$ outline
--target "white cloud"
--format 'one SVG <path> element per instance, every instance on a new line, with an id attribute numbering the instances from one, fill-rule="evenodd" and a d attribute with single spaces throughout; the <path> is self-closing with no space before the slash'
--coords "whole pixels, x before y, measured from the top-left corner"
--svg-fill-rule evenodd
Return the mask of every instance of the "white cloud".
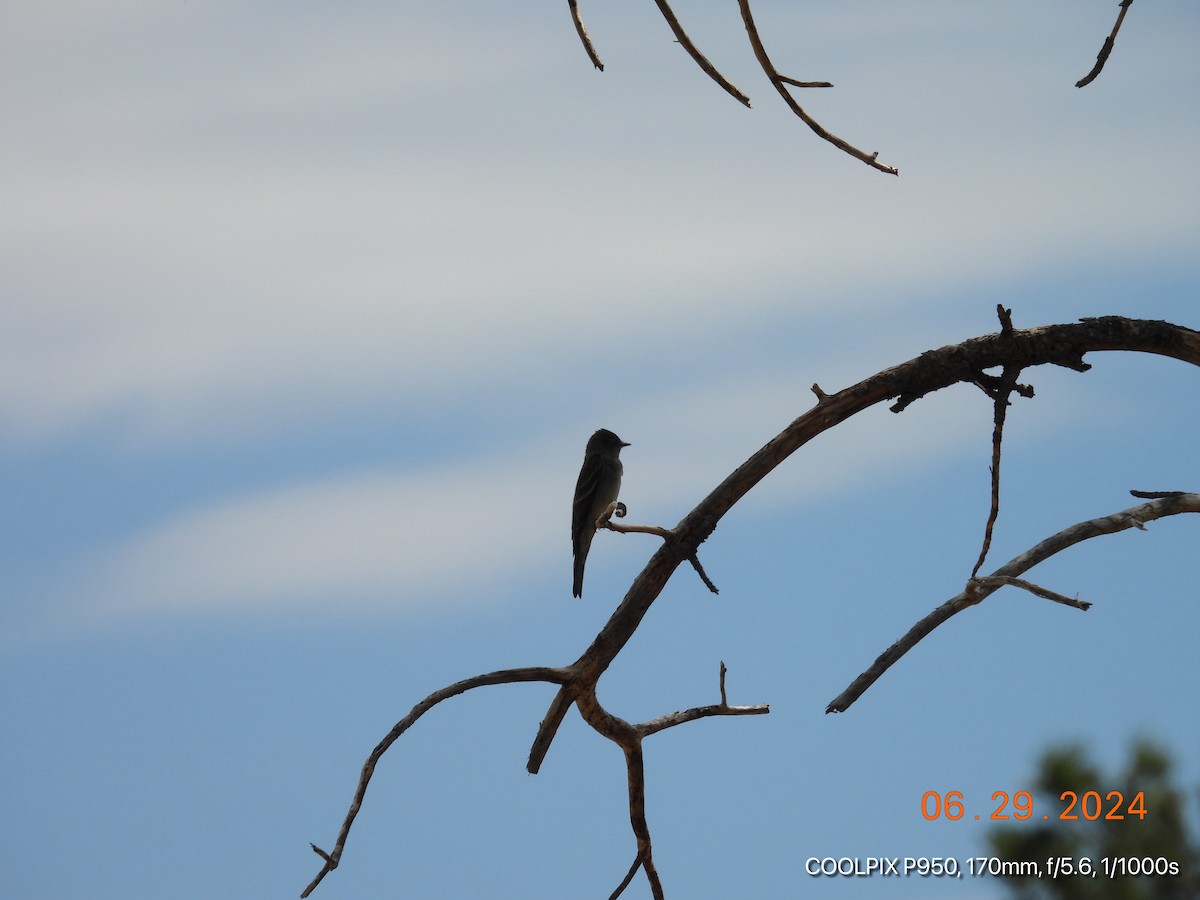
<path id="1" fill-rule="evenodd" d="M 325 477 L 209 502 L 102 552 L 67 593 L 75 597 L 77 621 L 123 621 L 178 615 L 203 618 L 277 610 L 345 616 L 374 611 L 448 613 L 495 603 L 517 583 L 534 584 L 540 571 L 567 571 L 569 498 L 588 428 L 529 435 L 529 441 L 499 452 L 411 468 L 396 467 Z M 619 421 L 601 418 L 628 439 L 624 493 L 633 521 L 671 526 L 735 467 L 813 403 L 801 376 L 769 368 L 734 378 L 664 390 L 623 406 Z M 900 477 L 917 477 L 966 452 L 978 456 L 983 497 L 991 405 L 968 389 L 958 389 L 923 400 L 898 417 L 879 406 L 815 440 L 777 470 L 744 501 L 740 514 L 827 498 L 869 495 Z M 1086 407 L 1064 400 L 1059 389 L 1055 414 L 1014 429 L 1010 442 L 1050 436 L 1076 425 Z M 862 369 L 867 353 L 856 361 L 843 361 L 846 370 Z"/>
<path id="2" fill-rule="evenodd" d="M 89 79 L 48 80 L 20 102 L 23 126 L 8 139 L 21 163 L 3 186 L 12 215 L 1 233 L 8 272 L 0 364 L 0 433 L 35 441 L 100 422 L 124 421 L 134 439 L 219 439 L 225 433 L 318 419 L 355 398 L 383 395 L 403 407 L 512 377 L 513 359 L 529 360 L 528 376 L 544 379 L 548 359 L 569 358 L 581 344 L 635 339 L 680 323 L 697 333 L 720 334 L 732 319 L 862 311 L 1059 264 L 1078 265 L 1119 249 L 1133 259 L 1179 242 L 1197 226 L 1188 171 L 1169 164 L 1167 152 L 1196 138 L 1194 122 L 1176 114 L 1152 141 L 1112 126 L 1113 110 L 1078 106 L 1073 120 L 1051 124 L 1062 103 L 996 90 L 1011 76 L 1011 56 L 997 53 L 984 84 L 931 79 L 930 60 L 952 50 L 968 22 L 915 35 L 936 44 L 907 49 L 909 66 L 925 66 L 917 100 L 870 57 L 880 36 L 867 33 L 857 64 L 871 89 L 821 95 L 822 118 L 903 140 L 890 154 L 905 172 L 898 181 L 877 175 L 820 144 L 760 89 L 756 110 L 712 109 L 657 83 L 660 71 L 640 56 L 622 64 L 646 92 L 632 99 L 619 79 L 576 100 L 583 74 L 559 69 L 558 49 L 543 60 L 511 30 L 496 36 L 407 7 L 352 15 L 327 34 L 325 18 L 293 18 L 253 55 L 221 15 L 163 16 L 139 27 L 171 36 L 191 22 L 200 35 L 160 80 L 131 79 L 114 54 L 126 45 L 118 28 L 101 31 Z M 794 286 L 786 312 L 778 308 L 781 285 Z M 1110 178 L 1113 156 L 1127 159 L 1128 170 Z M 164 65 L 168 50 L 130 66 Z M 736 156 L 735 177 L 712 161 Z M 624 123 L 611 135 L 595 124 L 603 119 Z M 521 103 L 552 102 L 544 116 Z M 715 89 L 694 71 L 696 91 Z M 646 118 L 665 108 L 669 126 Z M 748 55 L 741 36 L 728 47 Z"/>
<path id="3" fill-rule="evenodd" d="M 33 445 L 98 430 L 153 453 L 163 441 L 225 444 L 321 428 L 333 417 L 426 414 L 492 401 L 526 420 L 541 416 L 541 396 L 588 363 L 597 371 L 586 418 L 614 426 L 634 442 L 627 485 L 667 525 L 811 401 L 808 384 L 834 389 L 958 334 L 939 321 L 956 293 L 1118 259 L 1134 269 L 1194 248 L 1196 175 L 1173 156 L 1198 138 L 1195 118 L 1178 114 L 1197 84 L 1174 35 L 1159 30 L 1117 47 L 1126 68 L 1090 94 L 1069 86 L 1091 60 L 1042 41 L 1036 63 L 1012 61 L 1025 16 L 992 10 L 981 25 L 953 4 L 815 26 L 854 32 L 833 44 L 841 73 L 806 70 L 807 31 L 782 7 L 771 54 L 798 77 L 834 77 L 839 89 L 804 99 L 829 127 L 901 166 L 900 180 L 876 174 L 816 140 L 769 94 L 740 34 L 698 17 L 696 38 L 756 100 L 752 113 L 723 97 L 660 31 L 631 35 L 598 7 L 592 23 L 610 65 L 604 76 L 590 71 L 565 18 L 503 11 L 465 22 L 456 10 L 404 4 L 269 19 L 269 9 L 186 4 L 148 16 L 138 4 L 75 8 L 74 19 L 25 12 L 0 47 L 8 80 L 1 186 L 10 213 L 0 224 L 0 437 Z M 481 578 L 527 572 L 566 548 L 565 509 L 582 438 L 559 410 L 517 452 L 412 470 L 373 470 L 202 501 L 102 555 L 90 583 L 111 614 L 335 602 L 339 596 L 416 603 L 456 590 L 472 603 Z M 835 491 L 881 473 L 873 440 L 884 439 L 897 467 L 961 450 L 961 415 L 984 415 L 953 395 L 909 411 L 898 428 L 882 414 L 840 430 L 779 472 L 752 504 Z M 731 333 L 791 329 L 804 334 L 797 357 L 724 344 Z M 819 336 L 871 315 L 887 333 L 849 358 Z M 893 308 L 903 303 L 911 330 L 898 334 Z M 668 371 L 642 374 L 631 357 Z M 1020 323 L 1040 318 L 1014 301 Z M 969 54 L 969 77 L 949 74 Z"/>

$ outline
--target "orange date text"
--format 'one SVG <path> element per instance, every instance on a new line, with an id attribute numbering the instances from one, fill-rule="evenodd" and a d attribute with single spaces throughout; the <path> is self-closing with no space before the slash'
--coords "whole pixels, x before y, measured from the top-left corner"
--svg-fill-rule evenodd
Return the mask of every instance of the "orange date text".
<path id="1" fill-rule="evenodd" d="M 1047 821 L 1053 818 L 1060 821 L 1084 820 L 1093 821 L 1101 820 L 1110 821 L 1132 818 L 1143 820 L 1147 815 L 1144 792 L 1140 791 L 1128 799 L 1119 791 L 1114 790 L 1103 794 L 1096 790 L 1062 792 L 1057 805 L 1039 816 L 1035 813 L 1033 794 L 1029 791 L 1018 791 L 1010 795 L 1007 791 L 994 791 L 990 802 L 978 813 L 969 812 L 963 793 L 959 791 L 940 792 L 929 790 L 922 795 L 920 805 L 922 817 L 928 821 L 944 820 L 957 821 L 963 819 L 997 821 Z"/>

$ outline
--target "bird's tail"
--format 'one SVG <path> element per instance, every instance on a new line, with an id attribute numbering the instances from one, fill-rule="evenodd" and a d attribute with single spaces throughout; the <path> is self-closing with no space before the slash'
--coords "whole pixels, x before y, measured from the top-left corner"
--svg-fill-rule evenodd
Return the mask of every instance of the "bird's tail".
<path id="1" fill-rule="evenodd" d="M 585 530 L 579 537 L 578 545 L 575 549 L 573 576 L 573 596 L 579 599 L 582 595 L 582 590 L 585 564 L 594 533 Z"/>

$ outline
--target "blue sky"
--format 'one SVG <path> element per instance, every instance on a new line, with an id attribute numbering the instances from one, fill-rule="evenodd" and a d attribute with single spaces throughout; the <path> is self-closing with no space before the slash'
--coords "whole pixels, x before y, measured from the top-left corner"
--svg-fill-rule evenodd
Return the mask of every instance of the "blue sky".
<path id="1" fill-rule="evenodd" d="M 623 436 L 629 521 L 673 525 L 732 468 L 812 404 L 811 383 L 833 391 L 930 348 L 996 330 L 995 304 L 1010 306 L 1018 327 L 1114 313 L 1197 326 L 1200 228 L 1197 9 L 1187 4 L 1134 5 L 1104 74 L 1077 90 L 1113 20 L 1116 4 L 756 4 L 768 51 L 784 73 L 837 85 L 799 98 L 825 126 L 901 170 L 883 176 L 817 140 L 787 112 L 755 65 L 734 3 L 676 9 L 695 41 L 755 105 L 741 109 L 682 54 L 652 4 L 582 7 L 607 71 L 592 70 L 562 6 L 62 1 L 6 10 L 0 36 L 0 185 L 8 213 L 0 224 L 0 701 L 9 733 L 0 750 L 5 897 L 295 897 L 319 867 L 307 843 L 332 846 L 366 753 L 421 696 L 461 677 L 510 666 L 567 664 L 588 644 L 653 548 L 650 537 L 599 535 L 581 602 L 570 598 L 569 503 L 586 436 L 603 425 Z M 959 790 L 983 813 L 993 791 L 1029 789 L 1037 754 L 1051 741 L 1078 740 L 1114 768 L 1135 734 L 1162 740 L 1195 786 L 1197 589 L 1196 524 L 1183 517 L 1082 545 L 1029 573 L 1040 584 L 1096 603 L 1086 615 L 1009 590 L 937 630 L 843 716 L 824 716 L 824 705 L 916 620 L 960 589 L 975 559 L 987 509 L 991 403 L 961 386 L 894 414 L 875 409 L 807 446 L 736 507 L 702 549 L 718 598 L 681 569 L 600 685 L 601 702 L 632 722 L 715 701 L 717 662 L 726 661 L 731 703 L 770 703 L 769 717 L 704 720 L 647 741 L 648 816 L 668 897 L 825 897 L 1000 897 L 994 882 L 806 878 L 807 856 L 980 856 L 984 824 L 924 822 L 923 792 Z M 552 689 L 526 685 L 485 689 L 437 707 L 382 760 L 342 862 L 315 897 L 608 897 L 633 858 L 620 753 L 569 715 L 538 777 L 523 762 Z M 1200 375 L 1178 362 L 1103 354 L 1092 372 L 1027 371 L 1038 396 L 1011 409 L 993 568 L 1059 528 L 1132 505 L 1128 488 L 1194 489 Z"/>

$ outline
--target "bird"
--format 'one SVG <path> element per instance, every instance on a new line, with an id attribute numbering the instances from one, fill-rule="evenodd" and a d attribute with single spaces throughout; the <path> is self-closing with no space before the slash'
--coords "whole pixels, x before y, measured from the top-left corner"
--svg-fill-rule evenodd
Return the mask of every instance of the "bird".
<path id="1" fill-rule="evenodd" d="M 578 478 L 574 494 L 571 532 L 574 563 L 573 596 L 581 597 L 585 562 L 596 530 L 596 521 L 617 498 L 623 473 L 623 465 L 619 458 L 620 449 L 631 445 L 607 429 L 601 428 L 594 433 L 587 442 L 582 466 Z"/>

